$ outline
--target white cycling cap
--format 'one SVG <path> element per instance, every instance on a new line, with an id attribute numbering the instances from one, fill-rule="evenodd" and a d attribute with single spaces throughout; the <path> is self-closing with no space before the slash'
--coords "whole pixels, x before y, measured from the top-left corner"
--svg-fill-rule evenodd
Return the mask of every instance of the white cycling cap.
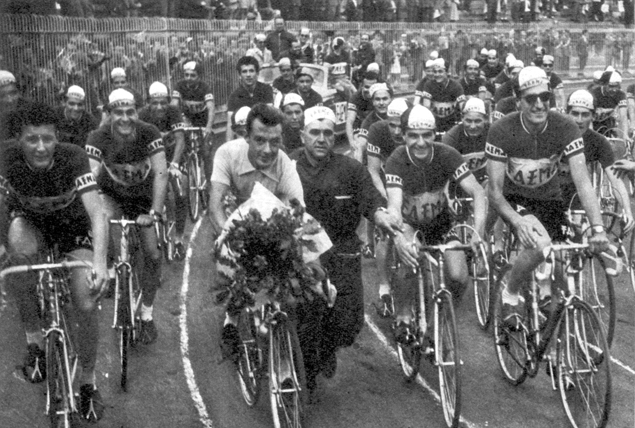
<path id="1" fill-rule="evenodd" d="M 245 126 L 247 122 L 247 118 L 251 110 L 251 108 L 246 106 L 243 106 L 237 111 L 233 117 L 234 122 L 236 126 Z"/>
<path id="2" fill-rule="evenodd" d="M 589 91 L 585 90 L 577 90 L 571 94 L 568 101 L 568 107 L 582 107 L 593 111 L 595 110 L 594 99 L 593 95 Z"/>
<path id="3" fill-rule="evenodd" d="M 436 125 L 434 116 L 430 110 L 419 104 L 418 104 L 405 111 L 401 118 L 402 131 L 407 129 L 435 130 Z"/>
<path id="4" fill-rule="evenodd" d="M 541 68 L 534 66 L 529 66 L 522 69 L 519 73 L 518 77 L 519 83 L 519 87 L 521 91 L 543 84 L 547 84 L 548 80 L 545 71 Z"/>
<path id="5" fill-rule="evenodd" d="M 463 109 L 463 113 L 476 112 L 484 115 L 488 114 L 486 112 L 484 101 L 478 98 L 470 98 L 465 104 L 464 108 Z"/>
<path id="6" fill-rule="evenodd" d="M 281 58 L 278 63 L 278 67 L 289 66 L 289 67 L 291 66 L 291 62 L 289 58 L 287 57 L 283 57 L 285 58 Z"/>
<path id="7" fill-rule="evenodd" d="M 120 67 L 115 67 L 117 68 L 112 69 L 111 74 L 111 78 L 120 77 L 126 77 L 126 73 L 124 69 Z"/>
<path id="8" fill-rule="evenodd" d="M 305 127 L 317 120 L 329 120 L 335 124 L 336 120 L 335 114 L 329 107 L 323 106 L 315 106 L 308 109 L 304 112 L 304 119 Z"/>
<path id="9" fill-rule="evenodd" d="M 482 48 L 480 52 L 481 55 L 488 55 L 488 51 L 489 52 L 487 48 Z"/>
<path id="10" fill-rule="evenodd" d="M 283 96 L 282 101 L 280 107 L 281 108 L 285 107 L 286 105 L 295 104 L 300 104 L 303 108 L 305 104 L 303 98 L 299 95 L 295 93 L 288 93 Z"/>
<path id="11" fill-rule="evenodd" d="M 466 62 L 466 66 L 469 67 L 479 67 L 479 63 L 475 60 L 474 59 L 470 59 Z"/>
<path id="12" fill-rule="evenodd" d="M 435 59 L 432 66 L 436 68 L 436 67 L 440 67 L 441 68 L 446 69 L 446 67 L 445 60 L 442 58 L 438 58 L 436 59 Z"/>
<path id="13" fill-rule="evenodd" d="M 524 62 L 521 60 L 515 60 L 510 66 L 510 68 L 512 72 L 516 70 L 520 71 L 523 67 L 524 69 Z"/>
<path id="14" fill-rule="evenodd" d="M 407 101 L 403 98 L 396 98 L 388 105 L 387 114 L 388 117 L 401 117 L 404 112 L 409 108 Z"/>
<path id="15" fill-rule="evenodd" d="M 551 55 L 544 55 L 542 59 L 544 65 L 546 63 L 553 64 L 555 60 L 553 56 Z"/>
<path id="16" fill-rule="evenodd" d="M 162 83 L 157 81 L 151 84 L 149 88 L 149 96 L 152 98 L 157 97 L 168 97 L 168 91 L 167 87 Z"/>
<path id="17" fill-rule="evenodd" d="M 192 71 L 196 71 L 196 65 L 197 65 L 195 61 L 188 61 L 190 62 L 186 62 L 183 66 L 183 69 L 186 70 Z"/>
<path id="18" fill-rule="evenodd" d="M 390 95 L 391 95 L 390 91 L 388 87 L 385 83 L 376 83 L 372 85 L 371 85 L 369 89 L 369 93 L 372 99 L 375 93 L 382 91 L 386 92 Z"/>
<path id="19" fill-rule="evenodd" d="M 615 71 L 613 71 L 610 78 L 608 83 L 610 84 L 613 83 L 620 83 L 622 82 L 622 78 L 619 72 Z"/>
<path id="20" fill-rule="evenodd" d="M 593 72 L 593 80 L 598 81 L 602 78 L 603 73 L 604 72 L 600 70 Z"/>
<path id="21" fill-rule="evenodd" d="M 2 86 L 10 84 L 14 84 L 16 83 L 16 79 L 14 75 L 10 72 L 5 70 L 0 70 L 0 86 Z"/>
<path id="22" fill-rule="evenodd" d="M 431 60 L 427 60 L 425 64 L 425 68 L 429 68 L 433 66 L 435 60 L 429 59 Z"/>
<path id="23" fill-rule="evenodd" d="M 436 60 L 439 56 L 438 51 L 434 50 L 436 51 L 432 51 L 429 55 L 429 58 L 432 60 Z"/>
<path id="24" fill-rule="evenodd" d="M 373 62 L 369 64 L 368 65 L 366 68 L 366 72 L 374 72 L 379 73 L 380 69 L 380 68 L 378 64 L 379 63 Z"/>
<path id="25" fill-rule="evenodd" d="M 488 56 L 498 57 L 497 56 L 497 51 L 493 49 L 491 50 L 489 50 L 487 54 L 488 54 Z"/>
<path id="26" fill-rule="evenodd" d="M 517 60 L 515 56 L 511 53 L 510 53 L 506 56 L 505 63 L 508 67 L 510 66 Z"/>
<path id="27" fill-rule="evenodd" d="M 109 106 L 112 107 L 123 106 L 128 105 L 135 106 L 135 100 L 133 94 L 127 90 L 122 88 L 114 89 L 109 96 Z"/>
<path id="28" fill-rule="evenodd" d="M 74 98 L 82 102 L 85 98 L 85 91 L 80 87 L 76 85 L 71 85 L 68 89 L 66 93 L 66 97 L 69 98 Z"/>
<path id="29" fill-rule="evenodd" d="M 265 34 L 259 33 L 260 34 L 256 34 L 255 39 L 257 41 L 265 42 L 266 38 Z"/>

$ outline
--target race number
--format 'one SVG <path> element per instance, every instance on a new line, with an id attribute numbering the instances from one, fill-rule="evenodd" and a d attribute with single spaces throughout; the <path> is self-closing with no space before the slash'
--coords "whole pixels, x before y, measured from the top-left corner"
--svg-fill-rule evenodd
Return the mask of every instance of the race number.
<path id="1" fill-rule="evenodd" d="M 346 74 L 347 64 L 346 62 L 343 62 L 339 63 L 333 64 L 331 72 L 332 75 L 344 75 Z"/>
<path id="2" fill-rule="evenodd" d="M 339 103 L 335 103 L 335 107 L 336 125 L 339 124 L 344 123 L 346 118 L 345 116 L 346 114 L 346 110 L 347 102 L 337 102 Z"/>

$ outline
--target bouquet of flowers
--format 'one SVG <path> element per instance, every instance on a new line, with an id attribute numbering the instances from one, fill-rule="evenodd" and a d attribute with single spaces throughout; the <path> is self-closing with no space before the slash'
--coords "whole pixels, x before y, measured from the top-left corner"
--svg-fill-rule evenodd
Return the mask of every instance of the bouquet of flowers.
<path id="1" fill-rule="evenodd" d="M 251 200 L 240 206 L 230 218 L 219 240 L 223 245 L 216 245 L 216 258 L 223 269 L 221 273 L 231 277 L 230 285 L 217 295 L 217 303 L 227 302 L 228 311 L 239 310 L 246 306 L 254 306 L 258 296 L 264 295 L 267 299 L 293 304 L 299 302 L 310 301 L 317 297 L 329 299 L 323 285 L 326 275 L 316 258 L 330 246 L 330 241 L 318 223 L 306 213 L 298 201 L 291 201 L 291 207 L 286 207 L 270 193 L 263 188 L 255 190 L 266 196 L 275 199 L 274 207 Z M 328 242 L 324 243 L 324 236 Z"/>

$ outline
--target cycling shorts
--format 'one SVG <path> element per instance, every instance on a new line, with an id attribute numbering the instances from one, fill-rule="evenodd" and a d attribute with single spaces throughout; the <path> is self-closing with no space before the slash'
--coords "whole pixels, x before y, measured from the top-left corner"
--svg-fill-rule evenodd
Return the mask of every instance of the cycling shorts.
<path id="1" fill-rule="evenodd" d="M 452 217 L 449 211 L 446 209 L 429 223 L 418 225 L 411 225 L 415 230 L 419 231 L 423 234 L 425 245 L 437 245 L 450 242 L 450 241 L 459 240 L 455 234 L 447 235 L 452 226 Z"/>
<path id="2" fill-rule="evenodd" d="M 56 244 L 61 254 L 68 253 L 81 248 L 93 251 L 92 234 L 90 220 L 87 218 L 66 218 L 58 216 L 54 217 L 39 215 L 18 210 L 11 212 L 10 217 L 11 221 L 16 218 L 21 217 L 25 218 L 33 227 L 41 233 L 44 240 L 44 244 L 49 248 Z"/>
<path id="3" fill-rule="evenodd" d="M 566 204 L 560 200 L 543 200 L 531 199 L 516 195 L 513 195 L 505 197 L 511 206 L 522 216 L 529 215 L 534 215 L 544 227 L 548 233 L 552 241 L 564 241 L 567 237 L 566 230 L 568 225 L 566 215 Z"/>

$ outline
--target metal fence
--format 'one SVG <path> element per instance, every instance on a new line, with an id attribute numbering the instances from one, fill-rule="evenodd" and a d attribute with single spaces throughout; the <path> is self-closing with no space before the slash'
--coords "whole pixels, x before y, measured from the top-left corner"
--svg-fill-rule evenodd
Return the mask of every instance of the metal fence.
<path id="1" fill-rule="evenodd" d="M 0 15 L 0 68 L 12 71 L 18 79 L 24 96 L 53 104 L 59 102 L 67 86 L 77 84 L 86 90 L 89 105 L 93 112 L 110 91 L 110 69 L 120 66 L 127 71 L 129 84 L 142 95 L 153 81 L 161 81 L 171 88 L 181 76 L 180 64 L 189 59 L 197 59 L 202 63 L 203 79 L 211 86 L 220 112 L 238 82 L 235 62 L 250 48 L 255 34 L 270 32 L 271 22 L 185 20 L 156 18 L 89 19 L 18 15 Z M 542 46 L 556 58 L 556 72 L 576 75 L 579 67 L 578 42 L 583 28 L 589 31 L 589 58 L 586 73 L 610 64 L 619 69 L 628 69 L 633 42 L 633 31 L 597 25 L 576 26 L 568 24 L 566 30 L 557 24 L 521 24 L 497 25 L 495 29 L 473 23 L 461 24 L 334 22 L 287 22 L 287 30 L 296 34 L 302 26 L 310 29 L 312 43 L 328 47 L 333 37 L 342 36 L 347 41 L 349 50 L 354 54 L 359 44 L 361 34 L 370 34 L 375 52 L 375 60 L 380 64 L 384 76 L 400 89 L 408 92 L 420 77 L 425 61 L 432 50 L 436 50 L 449 61 L 453 73 L 458 74 L 467 59 L 475 56 L 483 47 L 497 50 L 500 58 L 510 51 L 527 64 L 532 60 L 536 46 Z"/>

